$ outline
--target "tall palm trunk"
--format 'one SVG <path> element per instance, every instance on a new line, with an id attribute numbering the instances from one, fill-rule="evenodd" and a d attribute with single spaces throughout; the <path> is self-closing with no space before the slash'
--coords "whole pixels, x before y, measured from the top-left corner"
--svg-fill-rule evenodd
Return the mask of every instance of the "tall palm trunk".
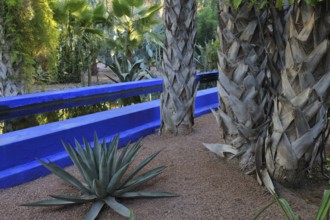
<path id="1" fill-rule="evenodd" d="M 330 53 L 329 46 L 330 14 L 327 2 L 319 3 L 314 7 L 309 6 L 303 1 L 279 10 L 272 6 L 266 10 L 270 14 L 265 18 L 263 13 L 249 9 L 244 3 L 236 12 L 225 0 L 220 2 L 219 31 L 219 37 L 222 43 L 219 53 L 219 95 L 221 99 L 221 108 L 216 114 L 225 144 L 206 145 L 206 147 L 220 155 L 229 152 L 237 156 L 241 156 L 241 167 L 256 167 L 258 177 L 267 185 L 270 181 L 268 174 L 276 180 L 287 185 L 296 185 L 305 175 L 305 171 L 312 165 L 316 158 L 321 144 L 321 135 L 325 130 L 327 113 L 330 102 L 329 96 L 330 80 Z M 252 53 L 257 50 L 256 59 L 249 58 L 249 53 Z M 246 18 L 246 24 L 239 29 L 239 25 L 243 24 L 242 17 Z M 252 26 L 254 20 L 258 21 L 254 29 L 247 27 Z M 251 85 L 257 90 L 250 95 Z M 249 33 L 250 38 L 242 37 L 243 33 Z M 245 68 L 246 61 L 255 60 Z M 267 123 L 267 115 L 271 117 L 271 123 Z M 244 51 L 244 42 L 249 49 Z M 258 32 L 264 32 L 256 38 Z M 263 24 L 267 24 L 267 28 L 263 28 Z M 267 128 L 267 135 L 265 135 L 265 128 Z M 249 99 L 244 97 L 254 97 Z M 254 107 L 250 107 L 252 102 Z"/>
<path id="2" fill-rule="evenodd" d="M 194 56 L 193 58 L 196 31 L 195 27 L 196 1 L 192 0 L 181 1 L 179 0 L 164 0 L 164 7 L 165 29 L 165 43 L 163 69 L 164 90 L 161 96 L 161 132 L 181 133 L 185 134 L 191 132 L 194 121 L 194 107 L 196 92 L 198 86 L 195 79 L 196 72 L 195 67 Z"/>
<path id="3" fill-rule="evenodd" d="M 326 104 L 328 100 L 330 81 L 329 23 L 329 10 L 321 3 L 313 7 L 307 5 L 304 1 L 293 5 L 287 10 L 290 14 L 281 18 L 283 22 L 277 22 L 274 28 L 275 33 L 283 30 L 282 35 L 277 36 L 275 47 L 283 49 L 278 53 L 282 54 L 281 84 L 277 88 L 278 94 L 274 102 L 274 111 L 272 117 L 272 123 L 269 129 L 268 136 L 265 147 L 265 160 L 268 170 L 273 178 L 282 183 L 288 185 L 297 185 L 302 178 L 305 177 L 306 169 L 312 165 L 319 151 L 321 134 L 325 129 L 327 118 L 328 105 Z M 276 15 L 280 13 L 272 12 L 274 20 L 279 19 Z M 278 38 L 281 36 L 282 40 Z"/>
<path id="4" fill-rule="evenodd" d="M 240 164 L 241 170 L 250 171 L 255 168 L 255 161 L 256 145 L 259 136 L 267 124 L 267 114 L 269 110 L 269 103 L 270 96 L 268 88 L 270 85 L 270 77 L 268 80 L 266 71 L 267 59 L 266 52 L 263 46 L 264 37 L 263 33 L 266 20 L 266 11 L 258 11 L 245 2 L 236 10 L 225 0 L 221 0 L 219 7 L 219 18 L 218 35 L 221 45 L 218 54 L 219 62 L 218 66 L 219 72 L 218 88 L 221 105 L 218 111 L 214 113 L 220 128 L 221 138 L 224 139 L 225 144 L 204 144 L 208 149 L 221 155 L 224 153 L 229 152 L 241 158 Z"/>
<path id="5" fill-rule="evenodd" d="M 9 42 L 7 42 L 5 34 L 4 21 L 4 16 L 0 16 L 0 97 L 9 96 L 14 96 L 18 94 L 23 92 L 23 88 L 18 85 L 13 79 L 17 78 L 18 73 L 19 75 L 19 70 L 14 71 L 11 60 L 9 52 L 10 50 L 10 46 Z M 4 15 L 2 10 L 4 10 L 3 6 L 1 5 L 1 9 L 0 15 Z"/>

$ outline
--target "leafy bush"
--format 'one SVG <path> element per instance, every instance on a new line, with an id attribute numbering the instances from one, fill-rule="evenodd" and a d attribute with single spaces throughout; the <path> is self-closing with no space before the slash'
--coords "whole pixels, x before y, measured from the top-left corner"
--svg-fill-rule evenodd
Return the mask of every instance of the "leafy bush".
<path id="1" fill-rule="evenodd" d="M 151 162 L 159 153 L 159 151 L 153 154 L 139 164 L 127 175 L 125 175 L 128 169 L 133 162 L 141 146 L 139 141 L 129 148 L 127 145 L 119 154 L 117 151 L 119 140 L 119 135 L 115 136 L 107 147 L 105 140 L 100 144 L 97 136 L 95 133 L 94 142 L 94 147 L 92 148 L 88 141 L 84 140 L 85 149 L 75 139 L 76 149 L 70 144 L 63 143 L 65 149 L 76 167 L 79 171 L 85 182 L 80 181 L 55 163 L 38 160 L 41 163 L 49 170 L 69 184 L 81 191 L 84 195 L 49 195 L 55 199 L 47 200 L 43 200 L 35 202 L 23 204 L 25 206 L 51 206 L 81 204 L 90 202 L 94 203 L 89 211 L 85 216 L 85 219 L 95 219 L 105 204 L 121 215 L 132 219 L 132 213 L 127 207 L 116 201 L 116 198 L 121 198 L 172 197 L 177 195 L 166 192 L 157 192 L 135 191 L 136 188 L 160 174 L 166 168 L 163 166 L 158 167 L 138 175 L 141 169 Z"/>

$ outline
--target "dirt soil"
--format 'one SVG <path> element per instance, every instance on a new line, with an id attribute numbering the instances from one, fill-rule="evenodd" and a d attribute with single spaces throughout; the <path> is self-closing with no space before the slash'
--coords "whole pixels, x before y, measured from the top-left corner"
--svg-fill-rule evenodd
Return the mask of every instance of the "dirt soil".
<path id="1" fill-rule="evenodd" d="M 121 200 L 123 204 L 133 211 L 137 220 L 178 220 L 182 219 L 193 220 L 201 219 L 205 220 L 224 219 L 252 219 L 255 214 L 266 205 L 273 201 L 272 197 L 263 186 L 259 186 L 254 175 L 245 175 L 238 169 L 236 164 L 218 157 L 204 148 L 201 143 L 214 143 L 219 142 L 218 129 L 212 114 L 207 114 L 196 119 L 193 133 L 186 136 L 159 135 L 155 133 L 144 138 L 142 142 L 143 146 L 137 158 L 137 162 L 157 151 L 163 150 L 148 168 L 163 165 L 167 166 L 164 172 L 146 185 L 140 190 L 167 191 L 179 194 L 179 197 L 169 198 Z M 71 220 L 82 219 L 92 204 L 81 205 L 66 207 L 24 207 L 18 205 L 26 202 L 47 199 L 49 194 L 79 194 L 79 192 L 54 175 L 49 175 L 31 182 L 15 187 L 0 191 L 0 215 L 2 220 L 16 220 L 43 219 L 55 220 L 66 219 Z M 295 191 L 279 187 L 280 194 L 289 201 L 295 211 L 305 219 L 314 219 L 317 207 L 309 199 L 303 198 Z M 263 214 L 259 219 L 284 219 L 276 205 Z M 124 219 L 109 208 L 104 208 L 98 219 Z M 310 186 L 303 183 L 301 190 L 308 191 Z M 78 174 L 74 167 L 70 167 L 66 170 Z M 316 194 L 322 194 L 324 188 L 319 187 Z"/>

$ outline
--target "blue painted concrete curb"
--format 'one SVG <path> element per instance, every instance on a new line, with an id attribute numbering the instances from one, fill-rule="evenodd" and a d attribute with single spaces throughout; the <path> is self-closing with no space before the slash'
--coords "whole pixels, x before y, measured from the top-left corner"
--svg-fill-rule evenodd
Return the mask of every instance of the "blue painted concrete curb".
<path id="1" fill-rule="evenodd" d="M 83 136 L 89 140 L 93 140 L 94 131 L 100 138 L 107 137 L 107 141 L 110 141 L 114 135 L 120 133 L 121 137 L 120 142 L 122 146 L 130 141 L 134 141 L 147 135 L 155 133 L 160 125 L 160 119 L 159 100 L 143 103 L 103 112 L 96 113 L 62 121 L 9 133 L 1 135 L 0 140 L 0 189 L 11 187 L 27 182 L 48 174 L 48 170 L 35 160 L 35 158 L 52 161 L 63 167 L 70 165 L 71 162 L 61 143 L 61 139 L 67 142 L 73 142 L 74 137 L 81 141 Z M 210 112 L 211 108 L 217 108 L 219 105 L 217 91 L 216 87 L 211 89 L 202 90 L 197 93 L 195 108 L 195 115 L 196 117 Z"/>

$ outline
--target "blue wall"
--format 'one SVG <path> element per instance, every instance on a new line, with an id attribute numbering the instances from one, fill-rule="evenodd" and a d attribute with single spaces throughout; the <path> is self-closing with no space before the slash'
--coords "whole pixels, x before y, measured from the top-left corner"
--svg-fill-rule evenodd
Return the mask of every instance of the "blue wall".
<path id="1" fill-rule="evenodd" d="M 108 142 L 115 134 L 121 133 L 120 145 L 124 145 L 130 140 L 134 141 L 142 137 L 156 132 L 160 125 L 160 117 L 159 100 L 154 101 L 148 102 L 102 112 L 96 113 L 67 120 L 7 133 L 0 136 L 0 189 L 10 187 L 36 179 L 49 173 L 50 172 L 34 159 L 39 158 L 45 160 L 50 160 L 62 166 L 66 166 L 72 164 L 60 141 L 72 142 L 75 136 L 80 142 L 83 136 L 89 140 L 93 140 L 94 131 L 100 138 L 107 137 Z M 210 112 L 210 108 L 217 108 L 219 105 L 217 92 L 216 88 L 202 90 L 197 92 L 195 111 L 195 116 L 199 116 L 206 113 Z"/>

